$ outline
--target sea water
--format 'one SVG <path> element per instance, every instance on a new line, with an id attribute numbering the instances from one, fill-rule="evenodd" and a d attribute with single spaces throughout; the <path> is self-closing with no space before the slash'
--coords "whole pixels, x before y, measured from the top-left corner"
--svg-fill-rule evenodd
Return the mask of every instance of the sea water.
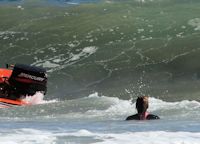
<path id="1" fill-rule="evenodd" d="M 161 120 L 143 121 L 125 121 L 126 117 L 136 112 L 135 107 L 135 103 L 133 103 L 129 100 L 121 100 L 115 97 L 100 96 L 96 93 L 76 100 L 58 101 L 57 100 L 51 101 L 38 101 L 38 105 L 36 105 L 25 107 L 19 107 L 7 109 L 1 109 L 1 129 L 0 131 L 1 143 L 9 143 L 13 144 L 24 143 L 73 143 L 86 144 L 90 143 L 101 144 L 108 143 L 113 144 L 130 143 L 143 144 L 141 143 L 153 144 L 160 144 L 164 143 L 171 144 L 198 144 L 200 139 L 200 134 L 199 130 L 200 126 L 199 122 L 200 116 L 198 112 L 200 109 L 200 103 L 196 101 L 191 101 L 167 102 L 150 97 L 150 106 L 149 111 L 160 116 Z M 41 95 L 37 94 L 37 98 Z"/>
<path id="2" fill-rule="evenodd" d="M 48 90 L 45 96 L 39 93 L 26 97 L 26 101 L 32 102 L 32 106 L 13 107 L 0 110 L 0 143 L 17 144 L 120 144 L 193 144 L 200 144 L 200 93 L 199 89 L 200 83 L 200 45 L 199 41 L 200 35 L 200 2 L 196 0 L 103 0 L 96 1 L 54 0 L 17 0 L 13 1 L 3 0 L 0 4 L 0 63 L 2 68 L 7 63 L 13 64 L 20 63 L 43 67 L 47 70 L 48 78 Z M 161 120 L 143 121 L 125 121 L 126 117 L 136 113 L 135 105 L 136 97 L 143 95 L 149 95 L 149 112 L 159 116 Z"/>

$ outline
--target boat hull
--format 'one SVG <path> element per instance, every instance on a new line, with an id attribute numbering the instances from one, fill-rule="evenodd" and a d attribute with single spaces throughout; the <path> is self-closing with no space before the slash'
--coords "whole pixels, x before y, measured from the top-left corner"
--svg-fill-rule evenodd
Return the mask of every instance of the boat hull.
<path id="1" fill-rule="evenodd" d="M 0 108 L 6 108 L 18 106 L 26 106 L 31 104 L 23 100 L 13 100 L 4 98 L 0 98 Z"/>

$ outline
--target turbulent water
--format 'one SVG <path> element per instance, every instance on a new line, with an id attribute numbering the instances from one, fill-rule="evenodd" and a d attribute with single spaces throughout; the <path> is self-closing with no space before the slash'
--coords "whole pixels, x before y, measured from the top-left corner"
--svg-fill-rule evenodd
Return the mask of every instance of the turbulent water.
<path id="1" fill-rule="evenodd" d="M 91 143 L 104 144 L 132 143 L 139 144 L 143 143 L 168 144 L 198 144 L 200 140 L 200 89 L 200 56 L 200 14 L 200 0 L 73 0 L 0 0 L 0 64 L 2 68 L 7 63 L 23 63 L 46 68 L 48 75 L 48 91 L 43 100 L 41 94 L 36 94 L 40 99 L 31 99 L 32 103 L 37 105 L 26 107 L 16 107 L 0 110 L 0 133 L 1 143 L 27 143 L 42 144 L 46 143 L 87 144 Z M 135 113 L 135 98 L 141 95 L 150 95 L 150 106 L 149 111 L 160 116 L 161 120 L 155 121 L 129 122 L 123 121 L 127 116 Z"/>

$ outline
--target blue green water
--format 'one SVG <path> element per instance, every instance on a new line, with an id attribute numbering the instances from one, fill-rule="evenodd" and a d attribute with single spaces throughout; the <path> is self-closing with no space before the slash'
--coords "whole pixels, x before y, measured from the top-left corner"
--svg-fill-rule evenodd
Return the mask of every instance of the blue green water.
<path id="1" fill-rule="evenodd" d="M 199 14 L 199 2 L 194 0 L 182 1 L 177 0 L 159 1 L 127 1 L 103 1 L 73 5 L 67 4 L 63 1 L 56 1 L 64 4 L 61 5 L 53 5 L 48 1 L 21 1 L 18 3 L 8 3 L 0 6 L 0 32 L 1 54 L 0 60 L 2 66 L 6 63 L 24 63 L 43 67 L 48 70 L 49 80 L 49 94 L 48 98 L 61 98 L 61 99 L 81 97 L 92 93 L 97 92 L 107 95 L 128 98 L 143 94 L 147 94 L 156 97 L 160 97 L 166 100 L 199 99 L 199 77 L 200 73 L 199 56 L 199 27 L 200 23 Z"/>
<path id="2" fill-rule="evenodd" d="M 132 143 L 134 138 L 136 144 L 144 143 L 189 144 L 198 144 L 200 140 L 199 122 L 200 118 L 199 112 L 200 108 L 200 63 L 200 41 L 200 2 L 196 0 L 130 0 L 68 1 L 39 0 L 5 1 L 0 2 L 0 63 L 2 67 L 7 63 L 23 63 L 46 68 L 48 75 L 48 92 L 41 104 L 28 107 L 16 107 L 9 109 L 0 109 L 0 116 L 1 125 L 0 132 L 1 143 L 12 143 L 59 144 L 67 143 L 86 144 L 92 143 L 111 144 Z M 126 122 L 124 119 L 135 112 L 135 98 L 140 95 L 150 95 L 149 111 L 161 117 L 159 121 Z"/>

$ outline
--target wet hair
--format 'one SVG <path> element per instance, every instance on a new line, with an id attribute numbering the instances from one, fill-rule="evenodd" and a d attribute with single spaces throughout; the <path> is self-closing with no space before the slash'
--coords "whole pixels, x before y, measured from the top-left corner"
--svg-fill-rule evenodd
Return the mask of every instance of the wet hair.
<path id="1" fill-rule="evenodd" d="M 136 101 L 136 108 L 138 112 L 138 113 L 142 113 L 146 112 L 146 111 L 148 108 L 148 97 L 146 96 L 140 96 L 142 97 L 138 97 Z"/>

